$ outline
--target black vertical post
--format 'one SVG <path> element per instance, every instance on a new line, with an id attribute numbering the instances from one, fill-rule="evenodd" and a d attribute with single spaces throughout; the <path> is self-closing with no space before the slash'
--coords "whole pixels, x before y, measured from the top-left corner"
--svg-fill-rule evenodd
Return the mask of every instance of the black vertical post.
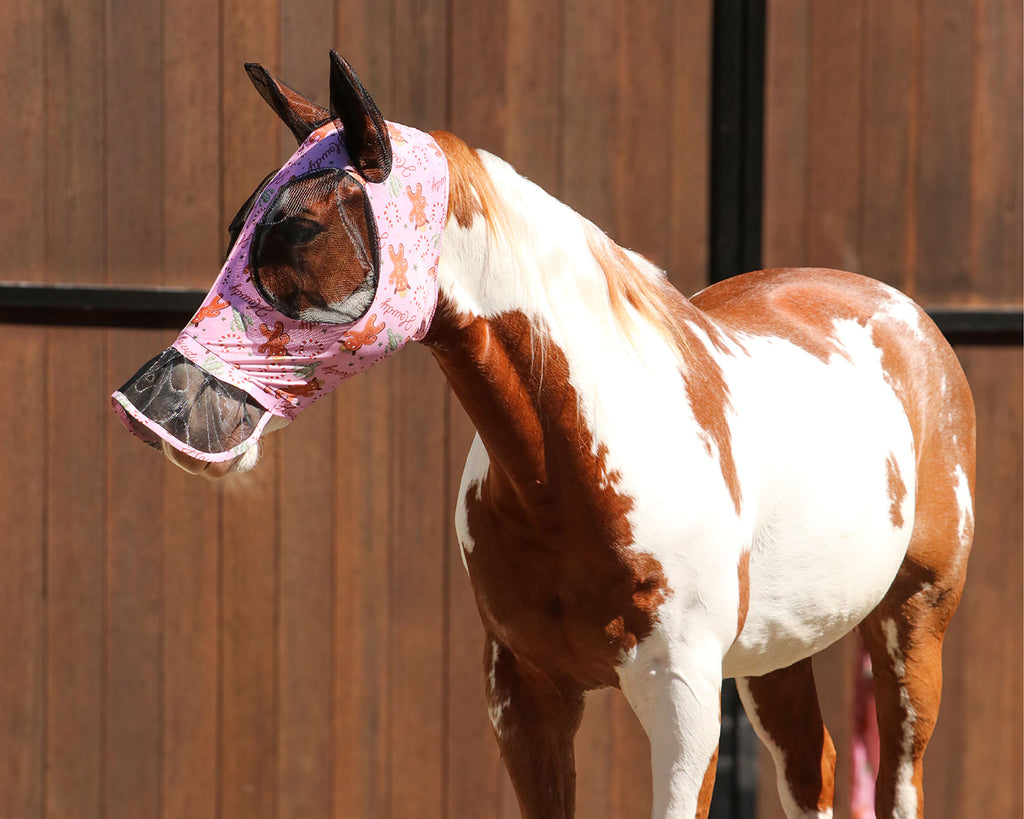
<path id="1" fill-rule="evenodd" d="M 713 283 L 761 267 L 764 90 L 766 27 L 765 0 L 715 0 L 713 8 L 713 47 L 712 62 L 709 217 L 710 232 L 709 281 Z M 753 819 L 756 815 L 757 763 L 757 740 L 742 707 L 734 683 L 730 679 L 722 686 L 722 725 L 717 772 L 709 819 Z"/>
<path id="2" fill-rule="evenodd" d="M 709 279 L 714 282 L 761 267 L 763 135 L 766 21 L 765 0 L 715 0 L 713 11 L 713 45 L 712 62 L 709 220 L 710 224 Z"/>

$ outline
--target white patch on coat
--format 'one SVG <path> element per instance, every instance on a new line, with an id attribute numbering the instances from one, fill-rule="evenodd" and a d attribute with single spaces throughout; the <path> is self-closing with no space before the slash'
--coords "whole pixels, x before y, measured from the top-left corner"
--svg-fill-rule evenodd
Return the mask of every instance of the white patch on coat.
<path id="1" fill-rule="evenodd" d="M 882 627 L 886 640 L 886 647 L 893 671 L 899 683 L 899 701 L 904 717 L 900 726 L 901 732 L 900 745 L 901 753 L 896 775 L 895 794 L 895 807 L 897 816 L 911 819 L 917 816 L 917 789 L 913 781 L 914 769 L 913 755 L 914 727 L 916 720 L 916 713 L 904 682 L 906 672 L 905 659 L 900 647 L 897 626 L 894 620 L 888 618 L 882 621 Z"/>
<path id="2" fill-rule="evenodd" d="M 969 547 L 973 536 L 974 520 L 973 501 L 967 475 L 962 465 L 958 463 L 954 471 L 956 480 L 954 489 L 959 511 L 958 534 L 962 548 Z"/>
<path id="3" fill-rule="evenodd" d="M 465 465 L 458 495 L 455 517 L 456 534 L 460 547 L 460 554 L 464 567 L 468 573 L 467 555 L 471 554 L 476 545 L 470 531 L 468 515 L 468 505 L 470 493 L 474 493 L 479 500 L 482 483 L 489 469 L 489 458 L 478 434 L 474 439 Z"/>
<path id="4" fill-rule="evenodd" d="M 752 515 L 749 610 L 744 628 L 724 660 L 726 676 L 759 676 L 814 654 L 842 636 L 876 606 L 890 586 L 907 550 L 914 516 L 916 478 L 912 432 L 902 406 L 884 377 L 879 349 L 873 345 L 870 330 L 854 322 L 838 322 L 834 331 L 841 350 L 824 362 L 780 338 L 744 336 L 739 340 L 748 354 L 722 360 L 737 419 L 733 426 L 733 452 L 744 489 L 745 505 Z M 885 466 L 891 452 L 907 490 L 902 509 L 905 525 L 894 529 Z"/>
<path id="5" fill-rule="evenodd" d="M 885 289 L 891 297 L 877 312 L 872 318 L 871 323 L 875 323 L 880 319 L 894 320 L 906 326 L 913 334 L 916 340 L 922 340 L 924 336 L 921 320 L 922 312 L 920 307 L 913 301 L 902 293 L 885 285 Z"/>
<path id="6" fill-rule="evenodd" d="M 503 732 L 502 725 L 502 717 L 504 712 L 511 704 L 511 697 L 500 698 L 497 687 L 496 670 L 501 648 L 497 641 L 491 641 L 491 653 L 488 671 L 488 688 L 487 707 L 489 720 L 497 736 L 501 737 Z"/>

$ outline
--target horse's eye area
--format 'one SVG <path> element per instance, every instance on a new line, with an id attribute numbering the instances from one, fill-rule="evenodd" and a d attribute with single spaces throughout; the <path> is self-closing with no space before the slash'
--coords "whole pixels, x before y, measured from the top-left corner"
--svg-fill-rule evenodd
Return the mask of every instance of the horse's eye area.
<path id="1" fill-rule="evenodd" d="M 325 230 L 324 226 L 315 221 L 301 217 L 290 217 L 276 223 L 274 227 L 279 236 L 287 243 L 291 245 L 301 245 L 310 242 Z"/>

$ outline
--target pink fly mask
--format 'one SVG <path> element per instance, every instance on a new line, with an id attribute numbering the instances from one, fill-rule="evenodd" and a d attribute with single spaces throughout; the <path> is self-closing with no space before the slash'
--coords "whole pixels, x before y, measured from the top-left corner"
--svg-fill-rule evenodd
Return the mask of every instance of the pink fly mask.
<path id="1" fill-rule="evenodd" d="M 152 360 L 112 396 L 114 408 L 130 431 L 156 447 L 165 442 L 195 460 L 214 462 L 237 458 L 257 441 L 273 416 L 290 419 L 349 377 L 376 364 L 411 339 L 419 340 L 427 333 L 437 302 L 437 268 L 448 200 L 448 169 L 445 157 L 429 135 L 408 127 L 387 123 L 347 63 L 332 52 L 331 111 L 319 107 L 271 77 L 260 65 L 247 65 L 247 71 L 259 91 L 296 135 L 301 145 L 288 162 L 261 185 L 231 223 L 232 244 L 226 262 L 201 307 L 171 347 Z"/>

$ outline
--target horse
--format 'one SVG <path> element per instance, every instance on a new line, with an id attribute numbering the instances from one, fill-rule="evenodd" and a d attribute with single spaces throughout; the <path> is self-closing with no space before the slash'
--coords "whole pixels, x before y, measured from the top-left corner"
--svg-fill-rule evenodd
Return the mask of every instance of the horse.
<path id="1" fill-rule="evenodd" d="M 810 657 L 858 628 L 871 655 L 880 738 L 876 807 L 879 816 L 923 816 L 922 759 L 940 708 L 942 638 L 961 597 L 974 527 L 975 420 L 971 392 L 954 352 L 920 306 L 884 283 L 840 270 L 789 268 L 748 272 L 684 298 L 660 270 L 491 155 L 442 130 L 427 134 L 387 121 L 347 62 L 331 52 L 331 108 L 323 108 L 252 63 L 246 67 L 256 87 L 301 144 L 294 157 L 255 192 L 232 223 L 232 250 L 209 299 L 177 342 L 114 394 L 123 422 L 187 471 L 213 477 L 255 466 L 260 435 L 291 420 L 309 401 L 413 339 L 429 349 L 477 431 L 466 461 L 454 522 L 485 633 L 484 690 L 489 719 L 524 818 L 573 817 L 575 792 L 573 745 L 588 690 L 611 686 L 622 691 L 650 739 L 654 817 L 707 817 L 715 772 L 723 678 L 734 678 L 746 712 L 775 763 L 779 796 L 788 817 L 832 816 L 836 751 L 820 714 Z"/>

